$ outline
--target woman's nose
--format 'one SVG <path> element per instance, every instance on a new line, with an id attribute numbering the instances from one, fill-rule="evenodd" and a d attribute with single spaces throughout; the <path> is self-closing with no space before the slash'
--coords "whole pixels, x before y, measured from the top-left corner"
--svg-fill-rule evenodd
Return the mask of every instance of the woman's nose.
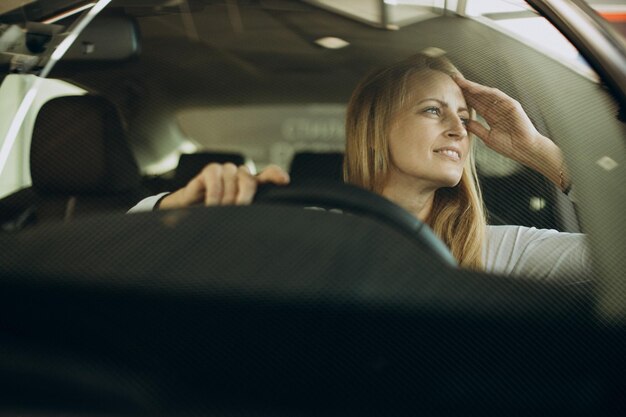
<path id="1" fill-rule="evenodd" d="M 462 119 L 457 115 L 451 115 L 447 118 L 448 120 L 448 128 L 446 134 L 447 136 L 458 139 L 462 139 L 467 136 L 467 130 L 465 125 Z"/>

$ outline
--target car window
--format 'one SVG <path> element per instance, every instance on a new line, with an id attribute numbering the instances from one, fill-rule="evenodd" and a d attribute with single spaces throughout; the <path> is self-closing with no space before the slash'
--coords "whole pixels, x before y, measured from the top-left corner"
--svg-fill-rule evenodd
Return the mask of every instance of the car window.
<path id="1" fill-rule="evenodd" d="M 624 40 L 626 40 L 626 21 L 625 17 L 626 5 L 620 0 L 605 1 L 599 0 L 588 0 L 587 3 L 614 28 L 616 34 Z"/>
<path id="2" fill-rule="evenodd" d="M 342 152 L 345 145 L 344 134 L 345 106 L 338 104 L 313 104 L 307 105 L 273 106 L 245 106 L 230 108 L 200 108 L 190 109 L 180 113 L 177 118 L 183 131 L 196 141 L 198 147 L 226 151 L 242 152 L 258 163 L 259 168 L 270 164 L 276 164 L 287 170 L 295 152 L 310 151 L 325 152 L 334 151 Z"/>

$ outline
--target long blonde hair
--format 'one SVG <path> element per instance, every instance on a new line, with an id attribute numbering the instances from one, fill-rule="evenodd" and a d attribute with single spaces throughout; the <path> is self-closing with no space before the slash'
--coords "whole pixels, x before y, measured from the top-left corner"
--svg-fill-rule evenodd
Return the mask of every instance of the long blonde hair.
<path id="1" fill-rule="evenodd" d="M 363 78 L 354 91 L 348 105 L 346 120 L 346 151 L 344 157 L 344 181 L 381 194 L 390 167 L 389 138 L 390 127 L 396 113 L 403 108 L 409 97 L 409 80 L 413 74 L 427 70 L 442 72 L 449 75 L 461 74 L 450 61 L 442 56 L 434 57 L 422 54 L 418 54 L 392 65 L 373 71 Z M 426 222 L 447 245 L 461 266 L 473 269 L 483 269 L 482 252 L 485 239 L 486 224 L 485 213 L 477 177 L 474 158 L 472 150 L 466 160 L 460 182 L 457 186 L 449 188 L 441 188 L 436 191 L 430 216 Z"/>

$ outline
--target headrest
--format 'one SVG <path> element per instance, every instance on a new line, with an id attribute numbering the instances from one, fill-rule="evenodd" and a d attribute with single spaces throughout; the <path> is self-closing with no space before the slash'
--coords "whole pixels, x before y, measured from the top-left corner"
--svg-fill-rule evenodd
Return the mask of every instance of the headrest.
<path id="1" fill-rule="evenodd" d="M 33 187 L 39 192 L 69 194 L 102 194 L 117 193 L 131 190 L 140 186 L 141 178 L 138 167 L 130 149 L 120 115 L 116 107 L 104 97 L 92 95 L 56 97 L 43 105 L 38 114 L 34 127 L 31 146 L 30 163 Z"/>
<path id="2" fill-rule="evenodd" d="M 322 153 L 306 152 L 301 152 L 294 155 L 290 168 L 290 175 L 293 180 L 301 180 L 320 179 L 336 181 L 342 181 L 343 175 L 342 169 L 343 165 L 343 154 L 340 152 L 326 152 Z"/>
<path id="3" fill-rule="evenodd" d="M 178 165 L 175 172 L 174 181 L 176 187 L 181 187 L 185 185 L 203 169 L 208 163 L 219 163 L 221 164 L 230 162 L 238 166 L 243 165 L 245 161 L 243 155 L 236 153 L 202 152 L 187 154 L 181 154 L 180 156 Z"/>

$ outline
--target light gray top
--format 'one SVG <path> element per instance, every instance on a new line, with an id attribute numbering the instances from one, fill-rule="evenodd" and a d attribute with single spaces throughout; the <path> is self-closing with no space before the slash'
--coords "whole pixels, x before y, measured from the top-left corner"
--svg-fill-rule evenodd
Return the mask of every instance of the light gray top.
<path id="1" fill-rule="evenodd" d="M 572 283 L 585 280 L 590 280 L 591 268 L 591 263 L 586 236 L 581 233 L 567 233 L 549 229 L 537 229 L 533 227 L 515 226 L 487 226 L 487 240 L 483 253 L 483 261 L 487 272 L 498 273 L 509 275 L 518 275 L 549 280 L 557 278 Z"/>
<path id="2" fill-rule="evenodd" d="M 555 230 L 530 228 L 522 226 L 487 226 L 487 240 L 483 252 L 483 260 L 486 272 L 508 275 L 518 275 L 540 279 L 550 280 L 557 278 L 561 279 L 565 278 L 572 283 L 590 279 L 591 263 L 585 235 L 580 233 L 569 233 L 559 232 Z M 166 193 L 163 193 L 146 198 L 130 209 L 128 213 L 134 213 L 153 210 L 156 204 Z"/>
<path id="3" fill-rule="evenodd" d="M 149 211 L 153 211 L 158 201 L 163 197 L 171 193 L 168 192 L 164 192 L 159 194 L 148 197 L 142 200 L 137 204 L 130 209 L 127 213 L 136 213 Z"/>

